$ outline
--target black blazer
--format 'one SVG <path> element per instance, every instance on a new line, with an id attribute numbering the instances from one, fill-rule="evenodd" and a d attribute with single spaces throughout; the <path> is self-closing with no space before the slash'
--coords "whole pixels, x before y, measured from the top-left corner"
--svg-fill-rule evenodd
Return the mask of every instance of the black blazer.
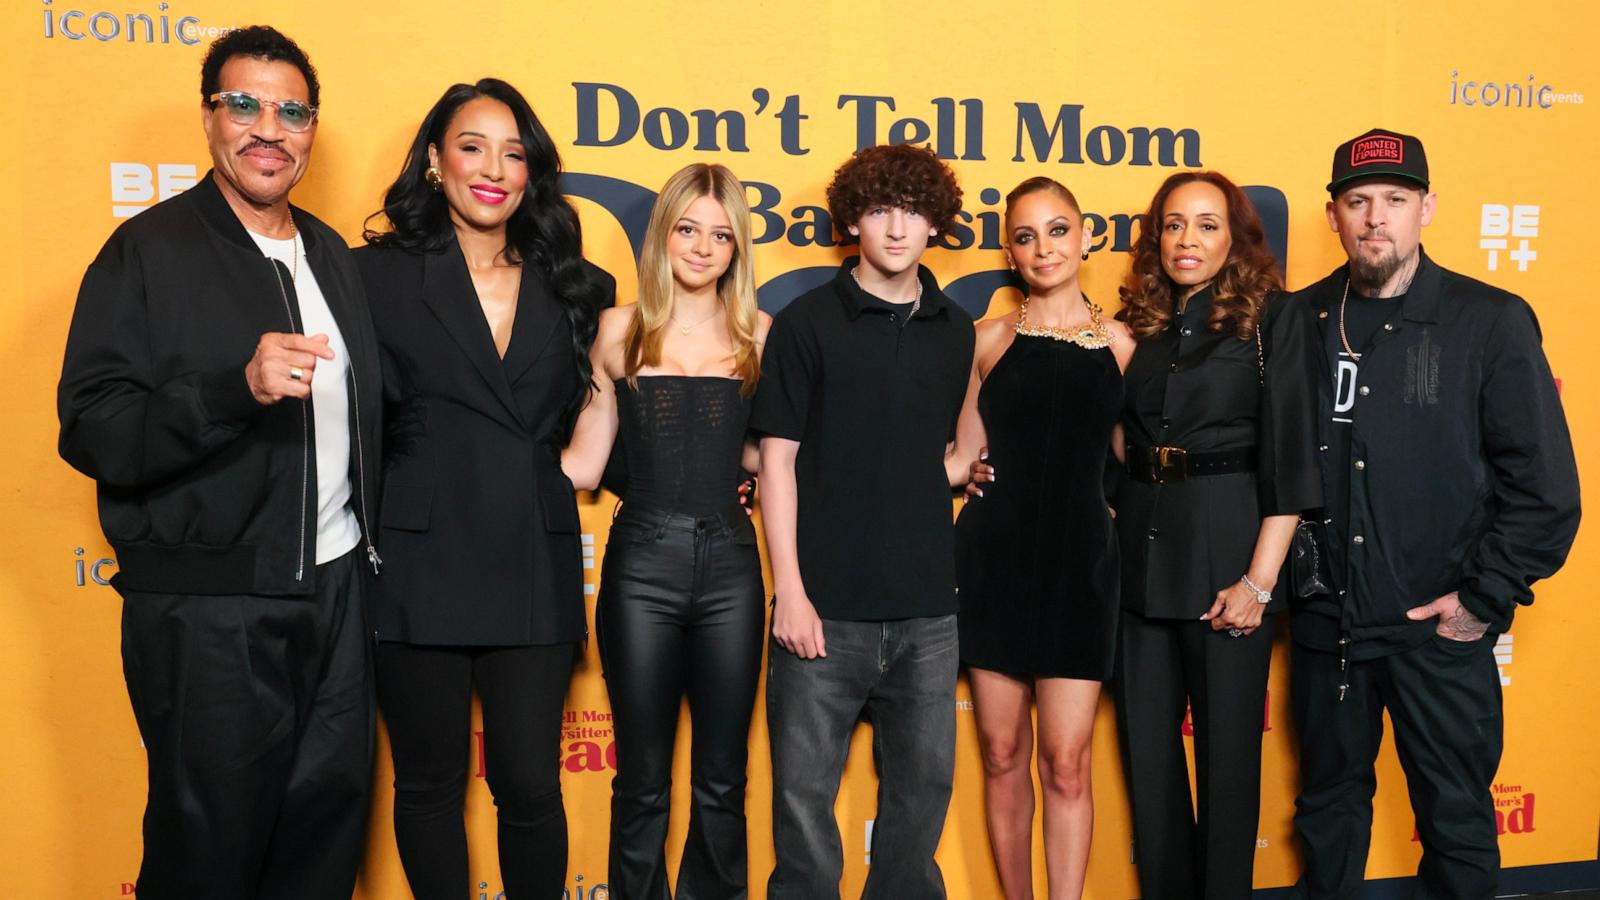
<path id="1" fill-rule="evenodd" d="M 377 639 L 432 645 L 521 645 L 575 642 L 586 638 L 579 525 L 574 489 L 559 467 L 560 444 L 570 428 L 568 403 L 583 387 L 576 371 L 571 325 L 562 306 L 539 275 L 525 267 L 510 342 L 503 361 L 497 353 L 460 248 L 453 240 L 445 250 L 426 254 L 369 245 L 354 252 L 370 301 L 384 367 L 388 442 L 379 518 L 385 564 L 375 592 Z M 591 275 L 604 283 L 603 305 L 613 302 L 615 282 L 606 272 L 591 266 Z"/>
<path id="2" fill-rule="evenodd" d="M 1262 518 L 1320 507 L 1322 500 L 1319 461 L 1315 443 L 1315 332 L 1306 303 L 1278 293 L 1267 300 L 1262 319 L 1264 365 L 1256 341 L 1207 330 L 1212 293 L 1208 288 L 1191 297 L 1184 314 L 1163 331 L 1139 343 L 1125 373 L 1124 431 L 1128 447 L 1176 446 L 1196 453 L 1254 447 L 1258 458 L 1257 471 L 1205 476 L 1162 485 L 1123 479 L 1113 500 L 1121 550 L 1123 607 L 1148 618 L 1196 619 L 1211 606 L 1217 592 L 1237 581 L 1250 565 Z M 1280 579 L 1268 614 L 1285 608 L 1287 579 Z"/>

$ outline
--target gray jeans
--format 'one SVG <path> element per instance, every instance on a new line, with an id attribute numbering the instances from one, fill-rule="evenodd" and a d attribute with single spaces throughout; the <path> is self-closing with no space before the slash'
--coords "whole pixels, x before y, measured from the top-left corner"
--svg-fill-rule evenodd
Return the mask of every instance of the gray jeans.
<path id="1" fill-rule="evenodd" d="M 876 622 L 823 620 L 827 656 L 805 661 L 771 642 L 766 696 L 774 786 L 773 833 L 777 865 L 768 884 L 769 900 L 815 900 L 838 897 L 843 866 L 842 847 L 834 807 L 853 729 L 863 713 L 873 727 L 874 757 L 880 780 L 871 850 L 872 864 L 862 898 L 908 900 L 945 897 L 944 883 L 933 856 L 941 836 L 951 793 L 955 740 L 954 691 L 958 666 L 956 617 L 949 616 Z"/>

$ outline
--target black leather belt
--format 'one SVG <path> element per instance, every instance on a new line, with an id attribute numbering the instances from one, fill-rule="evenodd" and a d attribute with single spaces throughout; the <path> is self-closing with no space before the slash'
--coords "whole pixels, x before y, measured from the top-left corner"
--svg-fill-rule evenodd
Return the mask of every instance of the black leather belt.
<path id="1" fill-rule="evenodd" d="M 1255 447 L 1207 452 L 1190 452 L 1178 447 L 1159 446 L 1155 447 L 1128 447 L 1126 454 L 1126 465 L 1131 477 L 1135 480 L 1147 483 L 1161 484 L 1184 481 L 1188 478 L 1255 471 L 1257 463 L 1257 453 Z"/>

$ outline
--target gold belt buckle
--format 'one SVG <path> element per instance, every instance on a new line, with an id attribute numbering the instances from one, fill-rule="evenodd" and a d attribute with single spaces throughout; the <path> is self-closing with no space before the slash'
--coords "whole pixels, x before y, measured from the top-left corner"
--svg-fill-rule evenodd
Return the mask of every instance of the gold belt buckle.
<path id="1" fill-rule="evenodd" d="M 1186 450 L 1182 448 L 1167 446 L 1154 447 L 1156 454 L 1156 482 L 1161 485 L 1171 481 L 1182 481 L 1186 479 Z"/>

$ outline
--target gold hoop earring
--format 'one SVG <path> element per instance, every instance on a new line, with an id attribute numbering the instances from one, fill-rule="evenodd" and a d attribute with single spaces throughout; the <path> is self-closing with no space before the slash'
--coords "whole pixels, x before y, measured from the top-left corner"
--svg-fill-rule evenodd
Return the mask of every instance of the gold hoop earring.
<path id="1" fill-rule="evenodd" d="M 434 191 L 438 192 L 442 190 L 442 171 L 436 166 L 430 166 L 425 171 L 424 178 Z"/>

